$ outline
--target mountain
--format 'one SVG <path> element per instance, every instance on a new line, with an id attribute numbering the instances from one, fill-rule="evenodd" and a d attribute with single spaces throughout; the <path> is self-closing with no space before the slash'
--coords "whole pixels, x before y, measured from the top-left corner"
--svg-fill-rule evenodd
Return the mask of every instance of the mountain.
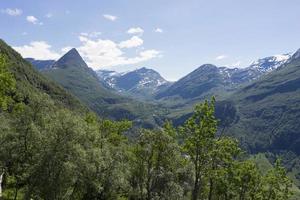
<path id="1" fill-rule="evenodd" d="M 237 133 L 241 136 L 242 132 L 252 144 L 248 147 L 253 151 L 270 149 L 275 150 L 290 150 L 300 155 L 300 133 L 299 135 L 300 125 L 298 122 L 300 115 L 300 57 L 298 57 L 300 50 L 298 50 L 283 66 L 258 79 L 246 86 L 238 90 L 228 99 L 234 104 L 236 109 L 238 110 L 236 118 L 237 120 L 231 125 L 230 132 Z"/>
<path id="2" fill-rule="evenodd" d="M 201 66 L 195 70 L 173 84 L 165 90 L 160 91 L 156 96 L 157 99 L 176 97 L 176 96 L 185 99 L 194 99 L 192 98 L 202 99 L 212 95 L 223 96 L 233 91 L 241 85 L 249 82 L 253 80 L 257 79 L 261 76 L 275 70 L 286 62 L 290 59 L 290 54 L 284 54 L 282 55 L 272 56 L 260 59 L 252 63 L 249 67 L 245 68 L 238 68 L 218 67 L 214 65 L 210 64 L 206 64 Z"/>
<path id="3" fill-rule="evenodd" d="M 78 98 L 101 117 L 106 117 L 117 120 L 126 119 L 134 121 L 137 124 L 142 124 L 142 126 L 151 126 L 155 125 L 161 110 L 155 105 L 143 103 L 120 95 L 107 88 L 106 85 L 102 84 L 97 75 L 91 68 L 89 68 L 77 51 L 76 49 L 72 49 L 54 63 L 51 68 L 42 71 L 43 74 L 57 82 L 67 90 Z"/>
<path id="4" fill-rule="evenodd" d="M 76 97 L 67 92 L 60 86 L 51 80 L 45 77 L 35 70 L 33 66 L 29 62 L 22 58 L 20 54 L 15 51 L 2 40 L 0 38 L 0 53 L 6 56 L 7 62 L 11 71 L 16 79 L 16 83 L 17 95 L 13 98 L 17 98 L 16 102 L 17 101 L 22 101 L 27 104 L 39 97 L 43 96 L 44 99 L 50 99 L 55 102 L 55 106 L 58 107 L 68 108 L 75 111 L 87 111 L 88 109 L 84 106 L 80 102 Z"/>
<path id="5" fill-rule="evenodd" d="M 288 60 L 291 58 L 291 54 L 283 54 L 281 55 L 277 55 L 264 58 L 258 60 L 252 63 L 248 68 L 251 69 L 256 69 L 262 73 L 274 71 L 272 70 L 276 69 L 283 64 Z"/>
<path id="6" fill-rule="evenodd" d="M 115 71 L 107 70 L 97 70 L 96 72 L 99 79 L 106 83 L 110 88 L 118 90 L 118 87 L 116 85 L 116 79 L 124 73 L 120 73 Z"/>
<path id="7" fill-rule="evenodd" d="M 216 65 L 206 64 L 201 66 L 186 76 L 182 78 L 173 84 L 169 88 L 159 93 L 155 96 L 159 99 L 165 97 L 175 96 L 179 96 L 184 99 L 190 99 L 196 97 L 209 95 L 212 90 L 216 88 L 220 88 L 225 89 L 226 86 L 231 84 L 228 82 L 227 84 L 227 77 L 220 73 L 220 70 Z"/>
<path id="8" fill-rule="evenodd" d="M 135 96 L 146 97 L 144 96 L 150 97 L 160 90 L 170 85 L 170 82 L 166 81 L 159 73 L 151 69 L 150 69 L 144 67 L 139 69 L 132 71 L 124 73 L 119 73 L 114 71 L 102 70 L 97 70 L 98 77 L 105 82 L 112 88 L 121 93 L 126 93 Z"/>
<path id="9" fill-rule="evenodd" d="M 25 58 L 25 60 L 26 60 L 32 64 L 36 69 L 40 71 L 43 70 L 47 69 L 52 67 L 52 66 L 55 62 L 55 60 L 37 60 L 33 58 Z"/>
<path id="10" fill-rule="evenodd" d="M 276 69 L 281 66 L 285 63 L 291 58 L 291 54 L 281 54 L 283 55 L 278 55 L 266 57 L 258 60 L 254 62 L 249 66 L 248 67 L 236 70 L 235 73 L 231 74 L 231 78 L 233 82 L 238 84 L 245 83 L 249 82 L 258 78 L 263 75 L 268 73 Z"/>
<path id="11" fill-rule="evenodd" d="M 273 160 L 279 156 L 286 167 L 293 180 L 300 186 L 300 125 L 299 121 L 300 117 L 300 50 L 299 50 L 289 58 L 285 63 L 269 73 L 259 78 L 240 88 L 223 101 L 219 102 L 216 109 L 218 117 L 221 120 L 220 125 L 224 127 L 225 134 L 233 136 L 239 140 L 243 147 L 251 153 L 264 152 L 268 152 L 270 159 Z"/>

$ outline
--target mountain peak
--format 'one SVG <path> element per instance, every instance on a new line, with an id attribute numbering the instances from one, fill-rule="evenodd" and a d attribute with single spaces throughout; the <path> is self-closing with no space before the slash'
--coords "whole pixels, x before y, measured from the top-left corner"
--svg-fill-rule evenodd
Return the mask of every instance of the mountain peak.
<path id="1" fill-rule="evenodd" d="M 204 73 L 209 72 L 214 72 L 218 70 L 218 67 L 212 64 L 204 64 L 198 67 L 198 68 L 193 71 L 196 72 L 206 72 Z"/>
<path id="2" fill-rule="evenodd" d="M 205 64 L 201 65 L 198 69 L 206 70 L 209 69 L 217 69 L 218 67 L 212 64 Z"/>
<path id="3" fill-rule="evenodd" d="M 276 55 L 263 58 L 259 59 L 258 60 L 253 62 L 248 68 L 249 69 L 253 69 L 263 73 L 272 71 L 287 62 L 291 57 L 291 55 L 289 54 L 279 54 L 281 55 Z"/>
<path id="4" fill-rule="evenodd" d="M 84 61 L 77 50 L 74 48 L 73 48 L 70 50 L 59 59 L 53 66 L 53 68 L 55 68 L 59 66 L 59 68 L 63 68 L 67 66 L 70 67 L 81 67 L 88 68 L 87 64 Z"/>
<path id="5" fill-rule="evenodd" d="M 149 68 L 143 67 L 138 69 L 137 69 L 132 72 L 136 72 L 138 73 L 141 72 L 139 73 L 151 72 L 155 72 L 155 71 Z"/>
<path id="6" fill-rule="evenodd" d="M 115 89 L 120 92 L 130 93 L 134 96 L 141 96 L 143 97 L 151 95 L 170 83 L 164 79 L 158 72 L 149 68 L 143 67 L 124 73 L 120 73 L 113 71 L 107 71 L 101 70 L 97 71 L 98 76 L 100 80 L 102 80 L 107 83 L 110 87 Z"/>
<path id="7" fill-rule="evenodd" d="M 74 56 L 79 57 L 77 56 L 81 57 L 76 48 L 73 48 L 69 50 L 64 56 Z"/>

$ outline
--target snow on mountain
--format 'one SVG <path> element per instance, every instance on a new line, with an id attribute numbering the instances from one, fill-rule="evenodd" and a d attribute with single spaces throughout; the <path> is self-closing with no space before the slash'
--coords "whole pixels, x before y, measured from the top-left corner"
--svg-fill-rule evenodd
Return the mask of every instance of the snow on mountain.
<path id="1" fill-rule="evenodd" d="M 231 82 L 231 84 L 239 84 L 247 82 L 254 80 L 258 78 L 262 75 L 270 72 L 277 69 L 278 67 L 283 65 L 285 63 L 291 58 L 291 54 L 283 54 L 281 55 L 276 55 L 263 58 L 259 59 L 255 61 L 249 66 L 245 68 L 235 68 L 219 67 L 219 72 L 223 77 L 224 81 L 229 82 Z"/>
<path id="2" fill-rule="evenodd" d="M 169 83 L 169 82 L 164 79 L 159 73 L 151 69 L 149 69 L 144 67 L 133 71 L 132 71 L 120 73 L 115 71 L 103 70 L 98 70 L 97 73 L 98 77 L 105 82 L 112 88 L 120 92 L 128 92 L 132 94 L 146 95 L 150 95 L 156 92 L 160 89 L 170 84 Z"/>
<path id="3" fill-rule="evenodd" d="M 291 55 L 292 54 L 283 54 L 281 55 L 276 55 L 260 59 L 259 59 L 251 64 L 248 68 L 256 69 L 261 72 L 269 72 L 274 70 L 275 69 L 276 69 L 283 64 L 289 59 L 290 59 Z"/>
<path id="4" fill-rule="evenodd" d="M 105 70 L 100 70 L 96 71 L 97 74 L 100 79 L 101 80 L 107 84 L 108 84 L 108 86 L 112 88 L 117 89 L 116 86 L 116 78 L 121 76 L 122 74 L 123 73 L 119 73 L 115 71 Z"/>

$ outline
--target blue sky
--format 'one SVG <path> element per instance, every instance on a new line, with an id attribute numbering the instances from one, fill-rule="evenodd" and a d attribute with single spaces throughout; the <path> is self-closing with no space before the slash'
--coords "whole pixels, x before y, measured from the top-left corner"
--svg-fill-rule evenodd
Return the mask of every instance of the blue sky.
<path id="1" fill-rule="evenodd" d="M 200 0 L 65 0 L 1 0 L 0 5 L 0 36 L 23 55 L 42 59 L 56 59 L 73 46 L 77 48 L 91 68 L 98 69 L 110 69 L 120 71 L 126 71 L 145 66 L 157 70 L 166 78 L 170 80 L 175 80 L 185 75 L 204 63 L 211 63 L 221 66 L 233 66 L 246 67 L 253 61 L 262 57 L 284 53 L 292 52 L 300 48 L 300 22 L 300 1 L 296 0 Z"/>

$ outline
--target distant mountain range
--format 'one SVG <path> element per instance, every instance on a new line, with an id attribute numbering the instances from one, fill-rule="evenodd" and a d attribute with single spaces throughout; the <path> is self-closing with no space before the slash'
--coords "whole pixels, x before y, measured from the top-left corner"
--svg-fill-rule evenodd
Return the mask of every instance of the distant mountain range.
<path id="1" fill-rule="evenodd" d="M 204 64 L 195 70 L 179 80 L 173 83 L 166 80 L 157 72 L 152 69 L 143 67 L 132 71 L 122 73 L 109 70 L 97 70 L 95 74 L 92 70 L 93 76 L 97 75 L 99 83 L 108 90 L 112 90 L 123 95 L 127 95 L 140 98 L 147 99 L 155 98 L 159 100 L 164 99 L 169 99 L 180 98 L 189 100 L 194 99 L 199 100 L 213 95 L 222 96 L 226 95 L 242 85 L 259 78 L 261 76 L 275 70 L 289 60 L 292 54 L 282 54 L 259 59 L 246 68 L 236 68 L 220 67 L 210 64 Z M 33 64 L 39 71 L 50 70 L 54 67 L 55 61 L 53 60 L 36 60 L 32 58 L 27 58 L 27 60 Z"/>
<path id="2" fill-rule="evenodd" d="M 192 109 L 194 104 L 215 95 L 219 101 L 229 99 L 241 88 L 281 68 L 284 68 L 292 59 L 291 54 L 283 54 L 259 59 L 246 68 L 238 68 L 220 67 L 210 64 L 206 64 L 202 65 L 192 72 L 175 82 L 170 82 L 166 80 L 157 72 L 151 69 L 145 67 L 131 71 L 120 73 L 115 71 L 103 70 L 94 71 L 88 67 L 79 54 L 76 49 L 72 49 L 60 59 L 58 61 L 48 60 L 42 61 L 31 59 L 26 59 L 44 74 L 57 82 L 88 105 L 91 109 L 95 111 L 100 115 L 110 117 L 114 119 L 127 119 L 140 121 L 151 121 L 150 124 L 155 124 L 157 120 L 161 122 L 164 118 L 176 119 L 176 123 L 180 123 L 180 119 L 188 114 Z M 155 119 L 149 117 L 149 113 L 154 116 L 161 116 Z M 147 99 L 148 103 L 142 102 Z M 140 102 L 135 100 L 140 98 Z M 148 113 L 147 118 L 144 113 Z"/>
<path id="3" fill-rule="evenodd" d="M 163 89 L 168 87 L 171 83 L 163 78 L 159 73 L 151 69 L 150 69 L 144 67 L 136 70 L 124 73 L 119 73 L 114 71 L 102 70 L 98 70 L 97 73 L 98 76 L 102 81 L 107 83 L 110 87 L 116 90 L 121 93 L 127 93 L 133 96 L 150 97 L 159 91 Z"/>
<path id="4" fill-rule="evenodd" d="M 125 119 L 133 121 L 136 125 L 146 127 L 153 127 L 160 123 L 160 118 L 161 112 L 166 112 L 153 104 L 141 102 L 125 96 L 120 95 L 105 82 L 98 78 L 96 72 L 89 68 L 80 55 L 77 50 L 73 48 L 64 55 L 58 60 L 52 63 L 52 65 L 47 67 L 37 66 L 35 67 L 43 74 L 52 79 L 78 98 L 92 110 L 96 112 L 99 116 L 119 120 Z M 33 64 L 39 64 L 43 62 L 30 59 L 26 59 Z M 50 64 L 50 61 L 46 62 Z"/>
<path id="5" fill-rule="evenodd" d="M 290 54 L 284 54 L 282 55 L 272 56 L 261 59 L 254 62 L 248 67 L 244 68 L 238 68 L 218 67 L 214 65 L 210 64 L 205 64 L 201 66 L 195 70 L 179 80 L 166 89 L 161 91 L 156 94 L 156 99 L 168 98 L 175 97 L 179 97 L 185 99 L 191 99 L 195 98 L 200 99 L 206 98 L 212 95 L 216 95 L 221 96 L 225 93 L 231 92 L 242 85 L 259 78 L 263 75 L 275 70 L 289 60 L 291 56 Z"/>

